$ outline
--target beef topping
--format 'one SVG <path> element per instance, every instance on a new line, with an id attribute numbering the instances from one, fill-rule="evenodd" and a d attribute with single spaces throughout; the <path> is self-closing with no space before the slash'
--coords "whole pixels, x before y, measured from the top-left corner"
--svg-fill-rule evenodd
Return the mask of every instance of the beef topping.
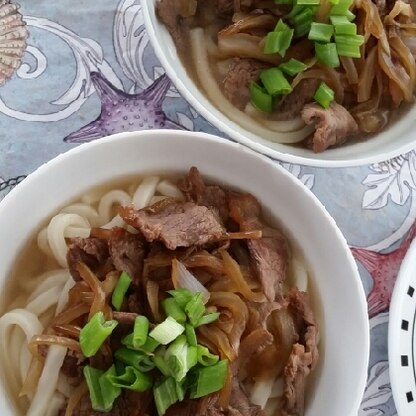
<path id="1" fill-rule="evenodd" d="M 302 117 L 306 124 L 312 125 L 316 125 L 316 130 L 309 145 L 316 154 L 323 151 L 329 147 L 340 145 L 353 135 L 358 132 L 358 126 L 351 114 L 341 105 L 334 102 L 332 102 L 329 108 L 325 110 L 319 104 L 306 104 L 302 112 Z"/>
<path id="2" fill-rule="evenodd" d="M 212 212 L 207 207 L 195 205 L 191 202 L 179 203 L 175 201 L 164 200 L 140 211 L 131 206 L 120 208 L 120 214 L 126 222 L 141 231 L 141 232 L 149 242 L 159 240 L 163 242 L 168 249 L 174 250 L 178 247 L 189 247 L 193 245 L 201 246 L 207 243 L 219 240 L 224 233 L 224 229 Z"/>
<path id="3" fill-rule="evenodd" d="M 224 93 L 228 100 L 235 106 L 242 111 L 250 100 L 250 93 L 249 88 L 250 82 L 258 80 L 261 71 L 268 67 L 268 65 L 258 60 L 247 58 L 234 58 L 231 63 L 227 74 L 223 82 Z"/>

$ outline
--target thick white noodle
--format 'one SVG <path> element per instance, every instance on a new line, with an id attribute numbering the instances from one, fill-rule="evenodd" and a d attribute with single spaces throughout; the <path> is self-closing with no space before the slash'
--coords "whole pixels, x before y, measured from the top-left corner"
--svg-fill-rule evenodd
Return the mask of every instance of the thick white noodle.
<path id="1" fill-rule="evenodd" d="M 176 198 L 183 201 L 185 199 L 183 194 L 176 185 L 171 182 L 171 181 L 164 179 L 159 182 L 155 190 L 163 196 Z"/>
<path id="2" fill-rule="evenodd" d="M 131 198 L 129 194 L 122 190 L 117 189 L 107 192 L 100 200 L 98 206 L 98 225 L 101 226 L 108 223 L 115 215 L 114 208 L 123 205 L 127 205 L 131 203 Z"/>
<path id="3" fill-rule="evenodd" d="M 62 394 L 58 393 L 55 393 L 52 398 L 49 405 L 45 416 L 57 416 L 64 405 L 65 403 L 65 398 Z"/>
<path id="4" fill-rule="evenodd" d="M 283 394 L 284 386 L 284 382 L 283 377 L 277 378 L 273 385 L 271 392 L 270 398 L 274 398 L 281 397 Z"/>
<path id="5" fill-rule="evenodd" d="M 24 339 L 21 343 L 20 354 L 19 352 L 20 359 L 19 364 L 21 380 L 22 385 L 27 376 L 33 356 L 29 350 L 27 342 L 26 343 Z"/>
<path id="6" fill-rule="evenodd" d="M 56 345 L 50 345 L 42 374 L 39 380 L 36 392 L 26 416 L 43 416 L 45 415 L 52 398 L 55 392 L 60 370 L 67 352 L 67 348 Z"/>
<path id="7" fill-rule="evenodd" d="M 34 335 L 42 333 L 44 329 L 37 316 L 30 312 L 24 309 L 15 309 L 8 312 L 0 318 L 0 360 L 5 378 L 10 384 L 12 391 L 20 392 L 21 384 L 15 374 L 20 374 L 19 368 L 14 367 L 17 362 L 14 354 L 19 354 L 24 343 L 24 337 L 28 343 Z M 17 329 L 23 332 L 25 337 L 12 336 L 13 329 Z"/>
<path id="8" fill-rule="evenodd" d="M 157 185 L 158 185 L 160 178 L 157 176 L 149 176 L 142 180 L 140 184 L 133 195 L 132 202 L 136 209 L 141 209 L 149 205 L 150 201 L 155 194 Z"/>
<path id="9" fill-rule="evenodd" d="M 206 47 L 204 45 L 204 32 L 202 28 L 195 28 L 190 31 L 190 37 L 194 62 L 199 62 L 196 66 L 196 70 L 200 83 L 203 87 L 207 96 L 217 109 L 244 128 L 265 139 L 276 142 L 283 143 L 295 143 L 303 140 L 307 135 L 303 130 L 292 132 L 280 132 L 272 131 L 264 127 L 255 120 L 248 116 L 243 112 L 239 110 L 230 103 L 223 94 L 210 70 L 210 66 Z"/>
<path id="10" fill-rule="evenodd" d="M 11 346 L 15 346 L 15 348 L 10 348 L 10 353 L 7 358 L 10 362 L 11 366 L 16 369 L 19 369 L 21 361 L 20 351 L 22 347 L 25 343 L 26 338 L 25 334 L 18 326 L 14 326 L 10 332 L 10 339 L 9 343 Z M 19 386 L 22 383 L 24 375 L 22 375 L 22 370 L 20 372 Z M 19 377 L 19 372 L 17 372 L 16 377 Z"/>
<path id="11" fill-rule="evenodd" d="M 66 268 L 67 264 L 66 256 L 67 252 L 67 245 L 65 239 L 65 232 L 66 228 L 71 227 L 90 228 L 89 222 L 84 218 L 76 214 L 67 214 L 61 213 L 53 217 L 47 228 L 48 239 L 49 245 L 55 258 L 61 267 Z"/>
<path id="12" fill-rule="evenodd" d="M 101 226 L 101 228 L 106 229 L 111 229 L 114 227 L 119 227 L 126 228 L 127 226 L 127 225 L 121 217 L 118 214 L 107 223 Z"/>
<path id="13" fill-rule="evenodd" d="M 304 263 L 297 258 L 298 257 L 293 257 L 292 262 L 293 284 L 301 291 L 306 292 L 308 289 L 308 275 L 307 270 L 305 267 Z"/>
<path id="14" fill-rule="evenodd" d="M 38 233 L 37 238 L 37 244 L 41 251 L 45 254 L 50 257 L 54 257 L 51 249 L 49 245 L 47 231 L 47 227 L 45 227 Z"/>
<path id="15" fill-rule="evenodd" d="M 78 202 L 80 203 L 75 203 L 65 207 L 59 212 L 64 213 L 77 214 L 82 217 L 86 218 L 92 227 L 98 226 L 98 215 L 97 210 L 90 205 L 85 203 Z"/>
<path id="16" fill-rule="evenodd" d="M 263 409 L 264 409 L 269 398 L 271 394 L 272 389 L 274 382 L 274 378 L 266 380 L 256 381 L 253 385 L 250 392 L 250 398 L 251 402 L 258 405 Z"/>
<path id="17" fill-rule="evenodd" d="M 34 280 L 34 285 L 30 285 L 28 290 L 33 290 L 28 299 L 28 302 L 30 302 L 42 293 L 54 287 L 59 286 L 63 286 L 67 280 L 68 274 L 68 270 L 57 269 L 59 270 L 54 270 L 44 273 L 35 279 Z"/>
<path id="18" fill-rule="evenodd" d="M 67 379 L 64 375 L 60 374 L 58 378 L 57 387 L 57 391 L 58 391 L 64 396 L 67 398 L 69 398 L 72 393 L 73 389 L 73 388 L 69 383 Z"/>
<path id="19" fill-rule="evenodd" d="M 82 196 L 81 198 L 81 202 L 86 204 L 88 205 L 92 205 L 98 202 L 101 198 L 104 193 L 105 192 L 101 189 L 96 189 L 98 190 L 94 190 L 90 191 Z"/>
<path id="20" fill-rule="evenodd" d="M 42 293 L 30 302 L 26 307 L 27 310 L 33 313 L 38 316 L 42 315 L 46 311 L 51 307 L 56 304 L 59 297 L 63 289 L 63 285 L 58 285 L 60 286 L 55 286 Z"/>
<path id="21" fill-rule="evenodd" d="M 68 301 L 69 290 L 75 285 L 75 282 L 70 274 L 66 271 L 65 271 L 68 277 L 66 282 L 60 294 L 58 299 L 57 304 L 55 315 L 58 315 L 65 307 Z"/>
<path id="22" fill-rule="evenodd" d="M 68 227 L 65 229 L 64 236 L 66 238 L 74 238 L 78 237 L 82 238 L 86 238 L 90 236 L 91 229 L 89 228 L 75 227 Z"/>

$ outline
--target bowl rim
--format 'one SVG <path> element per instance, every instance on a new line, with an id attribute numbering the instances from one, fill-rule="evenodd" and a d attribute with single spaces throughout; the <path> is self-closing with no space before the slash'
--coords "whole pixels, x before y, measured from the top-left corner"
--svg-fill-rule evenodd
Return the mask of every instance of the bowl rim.
<path id="1" fill-rule="evenodd" d="M 388 160 L 416 149 L 416 141 L 403 144 L 396 149 L 381 152 L 379 151 L 372 155 L 355 157 L 355 156 L 333 159 L 329 159 L 318 157 L 308 157 L 294 154 L 281 150 L 277 150 L 248 138 L 242 133 L 233 134 L 234 130 L 224 122 L 219 120 L 198 101 L 177 75 L 175 69 L 170 63 L 159 44 L 155 29 L 151 19 L 150 9 L 157 0 L 140 0 L 144 23 L 147 32 L 154 52 L 168 76 L 182 96 L 189 104 L 196 108 L 199 114 L 207 120 L 220 131 L 228 135 L 234 140 L 262 154 L 278 160 L 290 163 L 313 167 L 336 168 L 356 167 L 378 163 Z M 359 143 L 350 145 L 352 146 L 359 145 Z M 323 151 L 320 155 L 326 154 Z M 286 146 L 290 149 L 290 144 Z"/>
<path id="2" fill-rule="evenodd" d="M 350 400 L 352 411 L 358 412 L 366 385 L 370 348 L 370 338 L 369 321 L 367 317 L 367 301 L 356 263 L 346 240 L 336 223 L 325 207 L 314 194 L 295 177 L 276 162 L 265 156 L 254 151 L 239 143 L 228 141 L 208 133 L 179 130 L 159 129 L 132 132 L 124 132 L 105 137 L 101 139 L 79 145 L 56 156 L 39 167 L 7 194 L 0 203 L 0 218 L 2 213 L 10 211 L 10 206 L 13 207 L 15 198 L 26 189 L 31 187 L 33 182 L 36 183 L 38 179 L 63 161 L 71 160 L 77 153 L 91 152 L 93 148 L 104 146 L 119 140 L 139 140 L 141 136 L 148 136 L 156 140 L 159 135 L 172 136 L 168 139 L 173 141 L 176 137 L 187 136 L 193 140 L 206 141 L 216 143 L 221 146 L 227 146 L 246 153 L 268 165 L 289 182 L 291 186 L 297 188 L 300 192 L 305 193 L 311 204 L 315 204 L 326 221 L 331 225 L 331 229 L 339 244 L 343 246 L 346 264 L 348 264 L 353 275 L 349 283 L 354 289 L 358 297 L 356 300 L 360 315 L 364 318 L 361 323 L 363 331 L 363 339 L 361 339 L 362 355 L 354 358 L 360 363 L 360 373 L 357 372 L 356 396 Z M 6 395 L 0 393 L 0 405 L 4 402 Z M 3 289 L 6 277 L 0 283 Z"/>

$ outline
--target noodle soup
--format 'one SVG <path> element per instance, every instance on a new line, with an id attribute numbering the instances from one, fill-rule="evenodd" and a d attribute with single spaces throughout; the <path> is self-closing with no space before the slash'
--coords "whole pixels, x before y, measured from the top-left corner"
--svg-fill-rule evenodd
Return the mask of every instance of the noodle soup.
<path id="1" fill-rule="evenodd" d="M 108 369 L 104 345 L 89 359 L 82 354 L 80 330 L 97 311 L 104 312 L 124 328 L 106 345 L 117 359 L 120 350 L 115 347 L 133 326 L 132 321 L 142 313 L 149 318 L 151 327 L 160 324 L 169 312 L 161 307 L 168 298 L 167 291 L 183 288 L 192 291 L 202 290 L 208 297 L 206 307 L 209 316 L 218 315 L 214 322 L 196 327 L 198 347 L 211 356 L 217 355 L 228 367 L 228 376 L 218 393 L 192 401 L 188 395 L 164 410 L 171 415 L 183 408 L 199 406 L 217 406 L 219 411 L 233 405 L 236 413 L 241 406 L 248 406 L 258 414 L 273 415 L 283 406 L 289 412 L 303 414 L 306 377 L 318 361 L 318 331 L 307 294 L 310 283 L 304 262 L 290 247 L 288 240 L 276 229 L 269 227 L 261 218 L 258 204 L 254 197 L 214 185 L 205 185 L 197 169 L 193 168 L 185 178 L 179 179 L 179 188 L 172 177 L 146 176 L 139 181 L 130 178 L 106 188 L 94 189 L 64 207 L 46 223 L 18 257 L 25 260 L 11 273 L 12 284 L 6 292 L 6 299 L 13 299 L 0 319 L 0 331 L 4 336 L 1 365 L 20 414 L 37 415 L 77 414 L 83 409 L 97 410 L 89 396 L 80 368 L 98 367 L 103 371 Z M 190 225 L 175 231 L 175 237 L 168 233 L 157 239 L 170 248 L 152 240 L 148 234 L 150 223 L 142 228 L 131 219 L 148 211 L 154 217 L 169 210 L 169 215 L 156 219 L 170 221 L 174 215 L 171 211 L 179 207 L 182 222 L 187 220 L 203 209 L 203 216 L 197 220 L 198 228 L 213 213 L 209 227 L 199 230 L 198 241 L 215 229 L 215 221 L 222 226 L 221 236 L 197 244 Z M 154 390 L 140 392 L 122 391 L 109 410 L 115 413 L 132 411 L 134 403 L 141 402 L 149 415 L 162 414 Z M 122 307 L 116 309 L 111 304 L 111 296 L 122 273 L 128 273 L 134 281 L 126 292 Z M 105 293 L 103 305 L 97 309 L 91 275 Z M 154 367 L 147 373 L 155 381 L 164 375 Z M 96 265 L 104 241 L 107 258 Z M 304 367 L 298 370 L 290 363 L 298 359 L 304 360 Z M 297 381 L 286 375 L 290 369 L 298 372 Z M 293 388 L 302 392 L 302 397 L 289 395 Z M 190 233 L 178 241 L 178 234 Z M 268 365 L 272 358 L 275 366 Z M 158 412 L 154 408 L 153 395 Z"/>

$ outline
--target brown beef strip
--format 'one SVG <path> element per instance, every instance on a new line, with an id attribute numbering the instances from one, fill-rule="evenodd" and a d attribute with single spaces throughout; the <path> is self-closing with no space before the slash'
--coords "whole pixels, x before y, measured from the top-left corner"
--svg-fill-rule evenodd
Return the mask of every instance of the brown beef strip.
<path id="1" fill-rule="evenodd" d="M 286 273 L 289 257 L 289 251 L 287 242 L 284 236 L 277 230 L 264 226 L 260 220 L 260 205 L 254 196 L 247 194 L 231 193 L 229 199 L 230 217 L 239 224 L 241 231 L 259 230 L 263 230 L 263 238 L 256 240 L 247 240 L 247 244 L 258 278 L 262 285 L 263 291 L 269 301 L 273 301 L 277 298 L 282 298 L 282 290 L 281 286 L 286 277 Z"/>
<path id="2" fill-rule="evenodd" d="M 231 411 L 235 410 L 239 412 L 241 416 L 266 416 L 266 411 L 262 410 L 260 406 L 252 404 L 246 394 L 239 382 L 237 377 L 234 377 L 230 399 L 230 405 L 229 407 Z"/>
<path id="3" fill-rule="evenodd" d="M 350 137 L 359 131 L 357 123 L 349 112 L 342 105 L 332 102 L 329 108 L 325 109 L 316 103 L 307 104 L 302 111 L 302 117 L 306 124 L 311 125 L 315 125 L 316 129 L 312 139 L 308 142 L 308 146 L 312 148 L 315 153 L 321 152 L 332 146 L 337 146 L 342 144 Z"/>
<path id="4" fill-rule="evenodd" d="M 124 271 L 132 277 L 134 285 L 137 287 L 142 274 L 143 266 L 143 262 L 147 252 L 146 244 L 141 234 L 133 234 L 122 228 L 117 227 L 112 229 L 111 235 L 108 242 L 109 250 L 114 266 L 118 271 Z"/>
<path id="5" fill-rule="evenodd" d="M 218 185 L 205 185 L 202 176 L 196 167 L 191 167 L 188 173 L 178 184 L 179 187 L 185 195 L 188 201 L 191 201 L 199 205 L 205 206 L 211 209 L 215 214 L 217 212 L 224 224 L 227 220 L 229 215 L 228 212 L 228 201 L 226 192 Z"/>
<path id="6" fill-rule="evenodd" d="M 164 200 L 149 207 L 137 211 L 133 206 L 121 207 L 119 211 L 121 216 L 126 222 L 139 230 L 149 242 L 158 241 L 162 241 L 168 249 L 173 250 L 179 247 L 189 247 L 195 245 L 200 246 L 211 242 L 218 241 L 224 233 L 224 229 L 210 209 L 203 206 L 198 206 L 191 202 L 179 203 L 173 200 Z"/>
<path id="7" fill-rule="evenodd" d="M 223 91 L 228 100 L 235 106 L 242 111 L 250 100 L 250 95 L 249 86 L 252 81 L 257 81 L 262 70 L 266 69 L 270 66 L 258 60 L 249 58 L 234 58 L 231 63 L 226 76 L 223 82 Z"/>
<path id="8" fill-rule="evenodd" d="M 87 238 L 72 238 L 67 253 L 67 259 L 69 270 L 74 280 L 77 281 L 81 280 L 81 277 L 76 269 L 77 265 L 81 262 L 85 263 L 93 272 L 97 272 L 101 268 L 105 266 L 109 258 L 109 253 L 107 241 L 96 238 L 91 237 Z"/>

